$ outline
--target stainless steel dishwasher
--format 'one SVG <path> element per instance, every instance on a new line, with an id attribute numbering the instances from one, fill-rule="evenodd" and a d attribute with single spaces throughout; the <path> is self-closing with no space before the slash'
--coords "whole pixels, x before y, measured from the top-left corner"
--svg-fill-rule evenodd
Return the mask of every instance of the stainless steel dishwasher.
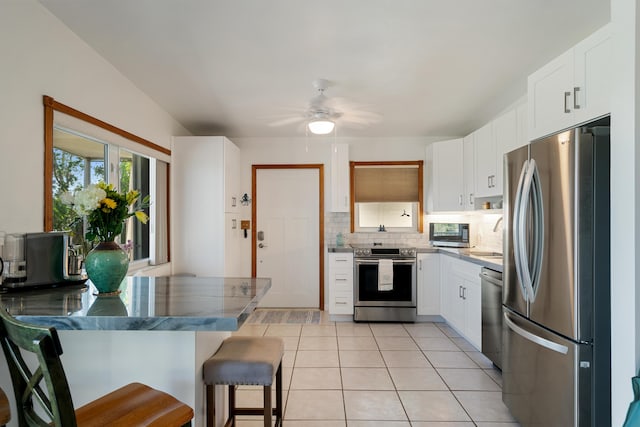
<path id="1" fill-rule="evenodd" d="M 482 305 L 482 353 L 490 359 L 497 368 L 501 369 L 502 363 L 502 273 L 488 268 L 482 268 L 480 275 L 481 281 Z"/>

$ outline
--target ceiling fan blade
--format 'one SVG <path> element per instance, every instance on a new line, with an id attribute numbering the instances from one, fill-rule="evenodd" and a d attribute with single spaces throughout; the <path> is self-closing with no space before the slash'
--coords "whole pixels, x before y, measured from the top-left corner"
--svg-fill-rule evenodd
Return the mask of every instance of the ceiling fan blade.
<path id="1" fill-rule="evenodd" d="M 305 118 L 301 116 L 296 116 L 298 117 L 290 117 L 279 120 L 269 123 L 269 126 L 274 127 L 283 126 L 297 123 L 301 122 L 305 120 Z"/>
<path id="2" fill-rule="evenodd" d="M 378 122 L 381 120 L 381 115 L 372 112 L 360 111 L 352 111 L 344 114 L 340 121 L 357 123 L 364 124 L 370 124 Z"/>

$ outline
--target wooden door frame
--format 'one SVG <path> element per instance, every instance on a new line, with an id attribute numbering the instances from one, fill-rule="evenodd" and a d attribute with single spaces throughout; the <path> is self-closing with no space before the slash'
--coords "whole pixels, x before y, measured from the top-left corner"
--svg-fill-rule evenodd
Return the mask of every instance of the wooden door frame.
<path id="1" fill-rule="evenodd" d="M 257 272 L 256 257 L 257 206 L 258 201 L 257 188 L 257 171 L 261 169 L 278 169 L 282 170 L 303 169 L 316 169 L 318 172 L 319 186 L 318 190 L 319 204 L 319 222 L 318 226 L 319 238 L 318 248 L 319 284 L 319 309 L 324 310 L 324 164 L 259 164 L 257 165 L 252 165 L 252 216 L 251 239 L 252 248 L 251 273 L 252 277 L 256 277 Z"/>

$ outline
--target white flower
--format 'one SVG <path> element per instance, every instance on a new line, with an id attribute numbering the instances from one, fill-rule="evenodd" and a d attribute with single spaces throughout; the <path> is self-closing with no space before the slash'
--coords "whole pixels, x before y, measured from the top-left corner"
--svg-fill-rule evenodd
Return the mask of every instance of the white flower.
<path id="1" fill-rule="evenodd" d="M 61 202 L 66 205 L 73 205 L 75 202 L 74 197 L 72 193 L 68 191 L 61 193 L 60 198 Z"/>
<path id="2" fill-rule="evenodd" d="M 100 201 L 106 197 L 106 192 L 102 189 L 95 185 L 90 185 L 75 193 L 73 210 L 79 215 L 83 216 L 88 214 L 95 209 L 100 207 Z"/>

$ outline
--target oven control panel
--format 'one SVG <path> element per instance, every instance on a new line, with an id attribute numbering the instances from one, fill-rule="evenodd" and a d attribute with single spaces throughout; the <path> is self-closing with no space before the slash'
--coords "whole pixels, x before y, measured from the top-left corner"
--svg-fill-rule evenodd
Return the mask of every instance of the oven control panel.
<path id="1" fill-rule="evenodd" d="M 404 257 L 402 258 L 416 257 L 416 248 L 376 248 L 360 247 L 354 249 L 354 257 L 368 257 L 385 258 Z"/>
<path id="2" fill-rule="evenodd" d="M 414 248 L 401 248 L 400 251 L 400 256 L 413 257 L 417 256 L 416 255 L 416 249 Z"/>
<path id="3" fill-rule="evenodd" d="M 356 248 L 354 251 L 354 255 L 357 256 L 363 257 L 364 256 L 370 256 L 371 254 L 371 249 L 369 248 Z"/>

